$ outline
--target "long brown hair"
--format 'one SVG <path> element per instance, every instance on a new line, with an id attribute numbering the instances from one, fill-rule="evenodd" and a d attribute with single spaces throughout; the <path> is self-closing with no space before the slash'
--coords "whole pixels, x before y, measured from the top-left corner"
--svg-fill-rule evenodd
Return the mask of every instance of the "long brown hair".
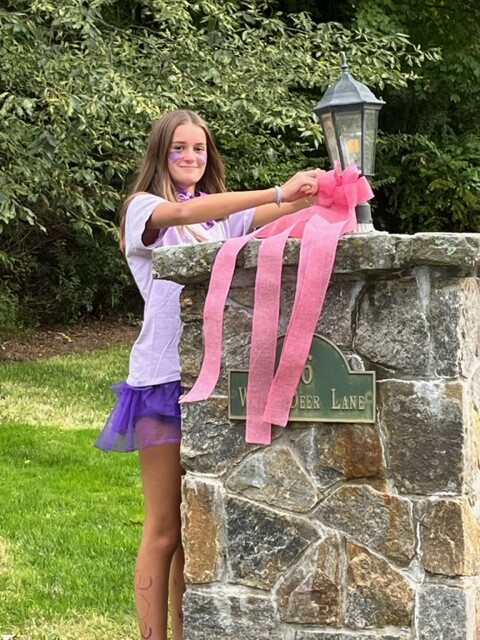
<path id="1" fill-rule="evenodd" d="M 171 179 L 168 169 L 168 154 L 175 130 L 181 124 L 191 124 L 201 127 L 205 132 L 207 144 L 207 162 L 203 176 L 197 185 L 198 190 L 207 193 L 217 193 L 226 191 L 224 166 L 210 130 L 202 118 L 194 112 L 186 109 L 182 109 L 168 112 L 154 123 L 149 138 L 145 154 L 129 196 L 124 203 L 120 211 L 120 247 L 123 252 L 125 248 L 125 214 L 131 200 L 137 193 L 144 192 L 154 194 L 173 202 L 177 201 L 175 186 Z"/>

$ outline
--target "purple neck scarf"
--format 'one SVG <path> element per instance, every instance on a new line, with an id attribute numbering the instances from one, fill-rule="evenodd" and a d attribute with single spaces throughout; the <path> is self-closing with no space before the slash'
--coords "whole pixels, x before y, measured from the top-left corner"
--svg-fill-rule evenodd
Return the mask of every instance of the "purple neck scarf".
<path id="1" fill-rule="evenodd" d="M 208 194 L 202 192 L 196 192 L 195 194 L 188 192 L 184 190 L 176 190 L 176 194 L 179 202 L 184 202 L 194 198 L 203 196 Z M 214 225 L 214 221 L 212 220 L 201 223 L 204 228 L 208 230 Z"/>

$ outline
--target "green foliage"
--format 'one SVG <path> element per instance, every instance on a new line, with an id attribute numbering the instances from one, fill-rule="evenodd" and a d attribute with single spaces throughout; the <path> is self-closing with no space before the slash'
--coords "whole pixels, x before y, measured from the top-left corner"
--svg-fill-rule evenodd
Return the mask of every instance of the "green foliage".
<path id="1" fill-rule="evenodd" d="M 379 146 L 379 161 L 382 166 L 381 174 L 389 177 L 377 182 L 383 203 L 382 209 L 376 217 L 383 227 L 392 231 L 411 233 L 418 231 L 480 232 L 480 139 L 477 135 L 451 139 L 439 146 L 426 136 L 419 134 L 397 136 L 385 136 Z"/>
<path id="2" fill-rule="evenodd" d="M 19 315 L 18 302 L 17 296 L 10 290 L 6 281 L 2 282 L 0 280 L 0 339 L 3 334 L 14 334 L 17 330 L 17 320 Z"/>
<path id="3" fill-rule="evenodd" d="M 5 0 L 0 11 L 0 232 L 7 259 L 0 267 L 0 272 L 23 308 L 38 320 L 56 321 L 118 307 L 127 280 L 114 245 L 115 214 L 136 167 L 153 120 L 167 110 L 184 106 L 199 111 L 210 122 L 229 170 L 230 189 L 267 185 L 285 178 L 295 169 L 326 164 L 319 127 L 312 117 L 312 108 L 327 86 L 339 77 L 339 51 L 347 51 L 354 76 L 374 87 L 402 89 L 417 78 L 420 65 L 434 56 L 411 44 L 401 32 L 381 30 L 371 25 L 316 23 L 307 12 L 282 13 L 263 0 L 32 0 Z"/>
<path id="4" fill-rule="evenodd" d="M 480 232 L 480 197 L 478 168 L 480 164 L 480 122 L 477 116 L 480 93 L 480 5 L 472 0 L 454 6 L 445 0 L 439 0 L 432 5 L 409 0 L 377 0 L 373 3 L 361 0 L 357 16 L 359 25 L 366 27 L 373 24 L 382 32 L 404 31 L 418 47 L 436 47 L 437 54 L 424 61 L 421 78 L 409 81 L 407 87 L 399 90 L 388 87 L 385 96 L 387 103 L 381 114 L 381 124 L 384 135 L 379 145 L 377 205 L 377 216 L 387 230 L 404 232 L 429 231 Z"/>
<path id="5" fill-rule="evenodd" d="M 105 234 L 96 227 L 87 233 L 79 232 L 65 223 L 56 212 L 51 212 L 48 231 L 44 232 L 34 226 L 25 231 L 21 223 L 13 221 L 9 228 L 10 233 L 4 234 L 9 259 L 3 268 L 6 275 L 0 294 L 0 336 L 12 333 L 33 324 L 66 323 L 79 319 L 86 314 L 107 315 L 114 309 L 121 314 L 141 312 L 141 299 L 134 285 L 123 256 L 118 249 L 116 238 L 111 234 Z"/>

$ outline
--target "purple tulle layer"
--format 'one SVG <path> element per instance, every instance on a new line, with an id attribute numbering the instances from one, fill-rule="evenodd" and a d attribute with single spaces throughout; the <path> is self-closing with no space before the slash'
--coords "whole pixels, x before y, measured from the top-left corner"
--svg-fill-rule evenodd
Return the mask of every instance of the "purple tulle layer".
<path id="1" fill-rule="evenodd" d="M 179 443 L 181 438 L 181 418 L 179 402 L 179 398 L 183 391 L 180 382 L 176 381 L 153 386 L 141 387 L 132 387 L 125 382 L 116 384 L 111 387 L 112 391 L 117 395 L 117 401 L 105 425 L 95 443 L 97 447 L 105 451 L 117 451 L 121 452 L 134 451 L 155 445 Z"/>

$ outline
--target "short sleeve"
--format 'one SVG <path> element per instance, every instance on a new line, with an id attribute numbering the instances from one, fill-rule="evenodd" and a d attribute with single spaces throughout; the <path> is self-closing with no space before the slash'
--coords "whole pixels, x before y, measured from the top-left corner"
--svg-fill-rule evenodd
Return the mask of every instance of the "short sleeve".
<path id="1" fill-rule="evenodd" d="M 149 252 L 161 242 L 161 234 L 159 229 L 159 235 L 155 243 L 146 247 L 143 242 L 142 238 L 145 228 L 146 223 L 152 214 L 156 206 L 167 201 L 163 198 L 152 194 L 139 194 L 133 198 L 128 207 L 126 212 L 125 231 L 126 254 L 137 254 Z"/>

